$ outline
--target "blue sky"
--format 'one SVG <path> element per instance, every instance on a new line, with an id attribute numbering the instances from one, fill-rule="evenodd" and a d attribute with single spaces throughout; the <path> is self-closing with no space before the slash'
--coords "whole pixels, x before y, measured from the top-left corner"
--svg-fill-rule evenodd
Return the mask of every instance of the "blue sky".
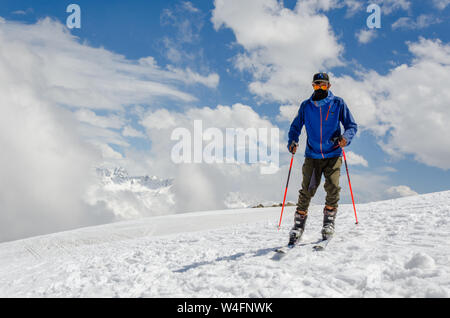
<path id="1" fill-rule="evenodd" d="M 69 31 L 84 45 L 109 51 L 123 56 L 131 62 L 146 57 L 153 57 L 160 68 L 173 67 L 191 70 L 201 75 L 216 74 L 220 77 L 216 87 L 177 83 L 177 88 L 195 97 L 193 101 L 167 99 L 158 100 L 157 104 L 138 103 L 146 110 L 165 109 L 176 112 L 182 112 L 188 109 L 207 106 L 214 109 L 219 105 L 231 105 L 241 103 L 250 106 L 256 113 L 284 131 L 288 129 L 290 122 L 277 120 L 282 105 L 295 105 L 295 102 L 266 97 L 251 90 L 249 86 L 255 79 L 255 73 L 248 69 L 239 70 L 236 64 L 236 56 L 251 55 L 253 48 L 236 38 L 242 23 L 233 25 L 232 18 L 224 15 L 221 27 L 215 27 L 211 19 L 217 5 L 212 1 L 69 1 L 45 1 L 3 0 L 0 6 L 0 16 L 7 20 L 33 25 L 39 20 L 49 16 L 64 25 L 68 14 L 65 9 L 71 2 L 80 5 L 82 14 L 82 28 Z M 342 64 L 323 69 L 337 78 L 351 78 L 335 86 L 334 94 L 345 97 L 347 88 L 361 87 L 367 89 L 376 84 L 362 74 L 376 72 L 377 83 L 382 83 L 384 77 L 395 80 L 388 75 L 399 65 L 405 64 L 411 67 L 419 55 L 413 53 L 408 43 L 421 43 L 420 38 L 435 41 L 441 41 L 444 53 L 450 41 L 449 28 L 450 5 L 445 1 L 399 1 L 400 5 L 395 5 L 393 1 L 375 1 L 382 7 L 381 28 L 373 31 L 374 37 L 366 43 L 361 43 L 356 34 L 362 30 L 367 30 L 366 20 L 370 13 L 366 13 L 366 6 L 373 1 L 321 1 L 330 4 L 331 8 L 315 8 L 311 15 L 326 16 L 332 36 L 342 49 L 339 59 Z M 403 148 L 398 144 L 391 148 L 400 147 L 401 157 L 397 158 L 384 150 L 380 142 L 389 139 L 389 135 L 375 135 L 375 127 L 365 126 L 349 149 L 366 160 L 369 166 L 354 164 L 350 166 L 352 172 L 364 178 L 376 176 L 388 176 L 386 187 L 405 185 L 417 193 L 435 192 L 450 189 L 450 175 L 449 166 L 416 159 L 425 143 L 437 141 L 424 138 L 417 141 L 417 151 L 410 151 L 411 147 Z M 110 143 L 111 148 L 125 156 L 130 149 L 144 152 L 153 145 L 151 138 L 137 138 L 124 136 L 124 140 L 130 144 L 124 147 L 115 143 Z M 146 128 L 138 123 L 142 118 L 128 109 L 119 114 L 138 131 L 145 133 Z M 297 103 L 309 97 L 308 78 L 299 84 Z M 302 43 L 298 51 L 314 50 L 315 34 L 309 34 L 310 43 Z M 345 98 L 351 111 L 357 107 L 361 114 L 364 110 L 355 98 Z M 437 82 L 431 86 L 439 96 L 445 85 L 438 76 Z M 294 11 L 298 1 L 284 0 L 284 8 Z M 110 110 L 94 109 L 95 115 L 104 116 L 111 114 Z M 188 35 L 179 24 L 186 20 L 191 31 Z M 392 86 L 389 94 L 404 93 Z M 284 153 L 281 158 L 284 166 L 290 157 Z M 431 150 L 427 147 L 427 156 L 433 156 L 433 149 L 439 149 L 438 145 Z M 377 102 L 383 93 L 376 92 L 373 100 Z M 274 51 L 269 51 L 274 60 L 268 61 L 267 66 L 276 60 Z M 323 37 L 323 29 L 317 29 L 317 37 Z M 351 2 L 357 4 L 353 12 L 349 6 Z M 120 132 L 122 128 L 108 127 L 115 132 Z M 170 56 L 170 48 L 179 56 Z M 442 138 L 449 139 L 448 130 Z M 404 130 L 404 125 L 392 127 Z M 443 95 L 442 103 L 449 103 Z M 443 151 L 439 156 L 444 156 L 449 152 Z M 264 78 L 255 81 L 264 82 Z M 284 169 L 280 176 L 284 178 Z"/>

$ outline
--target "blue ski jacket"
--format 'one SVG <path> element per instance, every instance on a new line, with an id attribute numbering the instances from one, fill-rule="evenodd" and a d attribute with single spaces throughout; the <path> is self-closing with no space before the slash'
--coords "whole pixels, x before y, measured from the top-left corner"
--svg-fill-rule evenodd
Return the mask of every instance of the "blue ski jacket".
<path id="1" fill-rule="evenodd" d="M 333 139 L 342 135 L 340 125 L 341 122 L 345 130 L 342 136 L 347 140 L 347 145 L 349 145 L 357 131 L 357 125 L 350 111 L 342 98 L 335 96 L 329 90 L 327 98 L 317 101 L 313 101 L 312 97 L 302 102 L 297 115 L 290 126 L 288 147 L 293 141 L 298 142 L 302 127 L 305 126 L 307 137 L 307 143 L 304 156 L 316 159 L 330 158 L 342 156 L 342 150 Z"/>

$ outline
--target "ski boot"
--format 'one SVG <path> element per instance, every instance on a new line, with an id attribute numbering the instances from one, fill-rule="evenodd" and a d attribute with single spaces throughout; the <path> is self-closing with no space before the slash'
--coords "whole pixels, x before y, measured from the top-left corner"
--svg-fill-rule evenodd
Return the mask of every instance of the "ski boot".
<path id="1" fill-rule="evenodd" d="M 288 246 L 291 247 L 298 243 L 304 231 L 306 221 L 307 217 L 307 211 L 297 211 L 295 212 L 294 221 L 294 226 L 289 233 L 289 241 Z"/>
<path id="2" fill-rule="evenodd" d="M 324 210 L 324 215 L 322 232 L 321 232 L 323 240 L 325 240 L 329 239 L 333 236 L 335 227 L 335 220 L 337 211 L 337 207 L 330 210 L 325 207 Z"/>

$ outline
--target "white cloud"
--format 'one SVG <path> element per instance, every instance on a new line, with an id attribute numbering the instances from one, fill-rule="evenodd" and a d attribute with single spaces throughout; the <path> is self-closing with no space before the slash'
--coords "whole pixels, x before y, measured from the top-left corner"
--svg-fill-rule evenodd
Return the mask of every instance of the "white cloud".
<path id="1" fill-rule="evenodd" d="M 175 128 L 177 122 L 173 114 L 166 109 L 158 109 L 158 110 L 147 112 L 145 116 L 140 123 L 143 127 L 145 127 L 149 130 L 157 129 L 158 130 Z"/>
<path id="2" fill-rule="evenodd" d="M 392 69 L 385 76 L 373 71 L 356 72 L 360 79 L 356 80 L 349 76 L 336 77 L 330 72 L 335 94 L 344 98 L 358 123 L 361 131 L 368 130 L 376 136 L 382 149 L 394 159 L 411 153 L 418 162 L 444 169 L 450 169 L 450 138 L 443 139 L 438 137 L 448 134 L 444 124 L 450 120 L 444 100 L 450 99 L 449 92 L 432 84 L 436 82 L 445 83 L 450 80 L 450 46 L 438 40 L 422 40 L 407 43 L 409 49 L 414 58 L 410 65 L 401 65 Z M 212 21 L 216 30 L 225 27 L 230 29 L 235 33 L 237 43 L 245 50 L 234 59 L 235 65 L 239 70 L 250 72 L 253 77 L 249 86 L 250 91 L 262 98 L 284 102 L 288 105 L 295 105 L 300 95 L 306 97 L 311 93 L 310 84 L 312 74 L 324 67 L 332 67 L 340 64 L 340 54 L 342 49 L 331 29 L 328 19 L 318 11 L 331 9 L 340 4 L 333 1 L 300 1 L 294 10 L 285 9 L 281 3 L 273 0 L 255 1 L 231 1 L 216 0 Z M 396 10 L 410 10 L 411 1 L 397 1 L 385 0 L 376 2 L 382 5 L 384 13 L 390 13 Z M 286 120 L 295 112 L 295 107 L 283 105 L 276 120 Z M 370 34 L 361 33 L 361 41 L 370 40 Z M 427 18 L 420 18 L 417 23 L 422 26 L 426 24 Z"/>
<path id="3" fill-rule="evenodd" d="M 101 160 L 99 152 L 84 142 L 76 133 L 77 122 L 68 111 L 59 109 L 46 101 L 38 85 L 32 85 L 22 77 L 29 72 L 33 72 L 33 68 L 23 68 L 23 63 L 8 64 L 0 53 L 0 92 L 1 98 L 0 117 L 0 145 L 3 154 L 0 158 L 0 241 L 11 240 L 19 238 L 109 221 L 108 215 L 98 209 L 94 210 L 82 201 L 83 194 L 93 177 L 90 172 L 91 165 Z M 39 62 L 31 52 L 15 51 L 18 62 L 26 60 Z M 8 44 L 1 42 L 1 48 L 8 50 Z"/>
<path id="4" fill-rule="evenodd" d="M 440 10 L 444 10 L 450 3 L 450 0 L 433 0 L 433 5 Z"/>
<path id="5" fill-rule="evenodd" d="M 170 26 L 176 28 L 176 43 L 191 43 L 199 40 L 200 36 L 200 32 L 203 27 L 204 23 L 202 19 L 202 15 L 199 9 L 195 8 L 190 2 L 183 2 L 174 6 L 174 8 L 167 8 L 162 11 L 160 18 L 161 24 L 164 26 Z"/>
<path id="6" fill-rule="evenodd" d="M 155 63 L 153 59 L 142 59 L 137 62 L 128 60 L 124 57 L 101 48 L 95 48 L 79 43 L 78 39 L 70 34 L 64 26 L 58 22 L 47 18 L 31 25 L 27 25 L 9 22 L 2 25 L 3 40 L 9 42 L 11 46 L 18 49 L 24 46 L 40 59 L 39 77 L 46 89 L 42 91 L 50 101 L 59 104 L 96 109 L 122 110 L 125 105 L 141 103 L 147 103 L 163 98 L 169 98 L 185 102 L 194 101 L 195 97 L 176 88 L 177 84 L 186 80 L 186 74 L 176 69 L 170 70 L 161 69 Z M 194 77 L 192 72 L 188 72 L 191 82 L 205 82 L 205 78 L 199 75 Z M 14 50 L 7 50 L 5 57 L 11 63 L 15 62 Z"/>
<path id="7" fill-rule="evenodd" d="M 392 182 L 388 176 L 375 174 L 370 172 L 362 172 L 356 173 L 349 168 L 349 172 L 355 204 L 371 202 L 386 199 L 386 192 L 385 194 L 386 187 L 389 187 Z M 344 167 L 341 172 L 340 183 L 341 191 L 340 196 L 341 198 L 340 203 L 352 203 L 348 178 Z M 321 191 L 324 200 L 325 191 Z"/>
<path id="8" fill-rule="evenodd" d="M 352 151 L 347 151 L 346 154 L 347 163 L 350 165 L 361 165 L 365 167 L 368 167 L 368 163 L 366 159 L 362 156 L 357 154 Z"/>
<path id="9" fill-rule="evenodd" d="M 26 15 L 27 13 L 23 10 L 15 10 L 17 11 L 13 11 L 12 14 L 19 15 Z"/>
<path id="10" fill-rule="evenodd" d="M 363 8 L 363 2 L 362 2 L 358 0 L 344 0 L 344 4 L 347 8 L 346 18 L 351 17 Z"/>
<path id="11" fill-rule="evenodd" d="M 290 123 L 293 121 L 299 111 L 300 105 L 283 105 L 279 107 L 279 113 L 276 118 L 278 122 L 284 122 L 286 121 Z"/>
<path id="12" fill-rule="evenodd" d="M 373 71 L 368 72 L 362 76 L 362 80 L 356 81 L 348 76 L 336 79 L 335 88 L 340 91 L 342 96 L 347 102 L 361 128 L 369 130 L 378 136 L 380 145 L 392 158 L 400 158 L 406 154 L 412 154 L 416 160 L 427 165 L 450 170 L 450 138 L 441 138 L 448 135 L 448 130 L 445 123 L 450 121 L 450 115 L 445 100 L 450 100 L 450 92 L 435 86 L 436 82 L 444 83 L 450 81 L 450 45 L 443 43 L 439 40 L 429 40 L 422 38 L 417 42 L 409 42 L 408 47 L 414 58 L 411 65 L 403 64 L 393 69 L 386 75 L 381 75 Z"/>
<path id="13" fill-rule="evenodd" d="M 141 132 L 137 130 L 130 126 L 125 126 L 122 131 L 122 135 L 126 137 L 143 138 L 145 138 L 145 135 Z"/>
<path id="14" fill-rule="evenodd" d="M 111 128 L 120 129 L 124 124 L 124 117 L 116 115 L 104 116 L 98 116 L 92 111 L 88 109 L 81 109 L 76 111 L 75 112 L 75 116 L 79 121 L 103 128 Z"/>
<path id="15" fill-rule="evenodd" d="M 183 113 L 175 112 L 171 112 L 166 109 L 159 109 L 155 111 L 150 111 L 145 114 L 141 123 L 145 127 L 149 129 L 171 129 L 180 126 L 191 126 L 194 120 L 203 120 L 210 127 L 216 127 L 221 129 L 231 127 L 252 127 L 256 128 L 263 127 L 274 127 L 269 120 L 263 118 L 249 106 L 238 103 L 231 106 L 218 105 L 216 108 L 205 107 L 199 108 L 189 108 Z"/>
<path id="16" fill-rule="evenodd" d="M 25 10 L 17 10 L 12 12 L 12 14 L 17 15 L 26 15 L 31 14 L 35 11 L 31 8 L 29 8 Z"/>
<path id="17" fill-rule="evenodd" d="M 130 146 L 119 130 L 127 123 L 126 107 L 135 104 L 147 105 L 153 101 L 165 101 L 192 102 L 195 97 L 177 88 L 184 85 L 186 80 L 211 87 L 218 81 L 214 75 L 201 76 L 190 70 L 182 70 L 178 68 L 160 68 L 151 56 L 134 61 L 101 48 L 94 48 L 76 38 L 59 22 L 46 18 L 33 25 L 7 21 L 1 17 L 0 26 L 0 147 L 5 155 L 0 157 L 0 241 L 57 231 L 111 221 L 114 215 L 101 206 L 90 207 L 84 200 L 85 191 L 93 181 L 92 168 L 106 160 L 122 162 L 128 159 L 111 145 L 117 145 L 126 148 Z M 102 116 L 91 110 L 101 110 Z"/>
<path id="18" fill-rule="evenodd" d="M 414 29 L 414 24 L 415 22 L 409 17 L 401 17 L 391 25 L 392 29 L 403 28 L 407 28 Z"/>
<path id="19" fill-rule="evenodd" d="M 381 170 L 381 171 L 390 173 L 394 172 L 397 172 L 398 170 L 392 167 L 388 166 L 384 167 Z"/>
<path id="20" fill-rule="evenodd" d="M 114 161 L 119 162 L 124 160 L 124 157 L 120 153 L 116 151 L 110 146 L 106 143 L 100 143 L 94 142 L 94 145 L 101 151 L 102 155 L 102 159 L 108 161 Z"/>
<path id="21" fill-rule="evenodd" d="M 215 73 L 210 74 L 207 76 L 203 76 L 195 72 L 194 72 L 189 68 L 185 69 L 185 70 L 177 68 L 172 67 L 168 67 L 168 69 L 178 76 L 181 80 L 187 84 L 198 83 L 198 84 L 202 84 L 206 86 L 211 88 L 215 88 L 218 86 L 219 80 L 219 75 Z"/>
<path id="22" fill-rule="evenodd" d="M 341 55 L 343 48 L 339 45 L 326 16 L 321 14 L 316 14 L 316 10 L 326 10 L 334 7 L 335 1 L 316 1 L 298 2 L 294 11 L 284 8 L 277 0 L 249 0 L 244 2 L 237 0 L 216 0 L 212 19 L 215 29 L 228 28 L 234 32 L 237 43 L 243 47 L 245 51 L 235 57 L 234 62 L 237 69 L 250 72 L 253 78 L 249 86 L 251 92 L 264 99 L 293 103 L 297 102 L 298 95 L 303 87 L 309 87 L 314 72 L 342 64 Z"/>
<path id="23" fill-rule="evenodd" d="M 115 130 L 103 128 L 87 124 L 81 123 L 77 128 L 79 135 L 83 137 L 84 140 L 88 141 L 94 145 L 105 144 L 118 145 L 116 146 L 128 147 L 129 143 L 126 140 L 121 133 Z"/>
<path id="24" fill-rule="evenodd" d="M 359 31 L 355 34 L 355 35 L 358 40 L 359 43 L 366 44 L 370 42 L 375 38 L 377 37 L 377 31 L 376 29 L 372 29 L 366 30 L 368 29 L 363 29 Z"/>
<path id="25" fill-rule="evenodd" d="M 382 14 L 390 14 L 395 11 L 400 10 L 408 11 L 411 7 L 411 2 L 408 0 L 372 0 L 371 3 L 375 3 L 381 6 L 382 11 L 381 9 Z"/>
<path id="26" fill-rule="evenodd" d="M 216 163 L 210 164 L 205 163 L 177 164 L 173 163 L 171 157 L 171 151 L 176 142 L 170 140 L 172 132 L 177 127 L 185 127 L 193 134 L 193 120 L 201 120 L 203 124 L 203 131 L 211 127 L 220 129 L 225 136 L 226 128 L 277 128 L 267 119 L 262 117 L 249 106 L 240 104 L 229 106 L 219 105 L 215 108 L 204 107 L 200 108 L 191 108 L 181 112 L 169 111 L 165 109 L 160 109 L 142 114 L 141 125 L 146 128 L 147 133 L 152 143 L 152 149 L 146 154 L 148 166 L 166 177 L 174 178 L 174 189 L 176 205 L 176 211 L 181 212 L 199 210 L 225 208 L 226 197 L 229 192 L 241 191 L 257 198 L 271 197 L 276 198 L 272 190 L 273 184 L 281 186 L 282 181 L 278 174 L 270 175 L 261 175 L 259 164 Z M 282 153 L 286 153 L 284 143 L 279 146 Z M 280 140 L 284 141 L 284 137 L 280 135 Z M 204 142 L 205 147 L 209 142 Z"/>
<path id="27" fill-rule="evenodd" d="M 209 69 L 208 64 L 204 56 L 203 49 L 199 44 L 202 39 L 201 33 L 206 20 L 206 14 L 199 9 L 193 6 L 191 2 L 185 1 L 171 6 L 163 10 L 160 16 L 161 25 L 168 31 L 160 41 L 163 48 L 163 53 L 174 65 L 186 65 L 193 69 L 198 69 L 204 72 Z"/>
<path id="28" fill-rule="evenodd" d="M 418 29 L 422 29 L 427 27 L 433 24 L 441 23 L 443 21 L 429 14 L 423 14 L 419 16 L 415 19 L 415 20 L 409 17 L 404 17 L 400 18 L 392 24 L 392 29 L 411 29 L 409 30 Z"/>
<path id="29" fill-rule="evenodd" d="M 140 123 L 147 129 L 147 133 L 152 142 L 152 149 L 145 153 L 127 153 L 128 159 L 139 158 L 135 160 L 141 166 L 143 162 L 154 171 L 144 167 L 143 171 L 158 172 L 175 179 L 174 187 L 176 206 L 173 211 L 181 212 L 210 209 L 219 209 L 231 206 L 238 201 L 257 203 L 264 202 L 281 202 L 289 166 L 289 160 L 290 155 L 286 153 L 285 137 L 281 134 L 280 141 L 281 159 L 284 163 L 276 174 L 268 175 L 260 175 L 259 165 L 239 164 L 172 164 L 169 151 L 175 142 L 167 142 L 170 138 L 170 134 L 175 127 L 185 127 L 192 131 L 192 121 L 201 119 L 205 124 L 203 128 L 216 127 L 223 129 L 229 127 L 276 127 L 269 121 L 259 115 L 248 106 L 240 104 L 230 106 L 220 105 L 216 108 L 205 107 L 189 109 L 183 112 L 170 112 L 164 109 L 144 112 Z M 354 172 L 350 170 L 353 189 L 357 203 L 386 199 L 387 195 L 384 191 L 393 184 L 388 176 L 368 173 Z M 302 152 L 298 152 L 294 160 L 287 200 L 296 202 L 302 180 L 301 169 L 304 160 Z M 340 179 L 342 190 L 341 195 L 342 203 L 351 203 L 347 177 L 344 171 Z M 364 167 L 368 166 L 367 160 L 360 155 L 347 151 L 348 161 L 352 166 L 358 164 Z M 324 204 L 325 193 L 321 185 L 312 203 Z M 302 137 L 300 149 L 304 149 L 306 138 Z M 239 193 L 238 199 L 234 194 Z"/>
<path id="30" fill-rule="evenodd" d="M 198 10 L 191 2 L 187 1 L 183 1 L 182 4 L 183 8 L 187 10 L 187 11 L 194 12 L 199 12 L 199 8 Z"/>
<path id="31" fill-rule="evenodd" d="M 398 186 L 393 186 L 389 188 L 386 190 L 386 194 L 391 198 L 405 197 L 408 196 L 418 195 L 418 193 L 413 190 L 409 187 L 405 185 L 400 185 Z"/>
<path id="32" fill-rule="evenodd" d="M 334 8 L 341 7 L 342 5 L 339 0 L 303 0 L 297 2 L 296 6 L 299 11 L 303 11 L 308 13 L 309 14 L 313 14 L 319 11 L 328 11 Z"/>

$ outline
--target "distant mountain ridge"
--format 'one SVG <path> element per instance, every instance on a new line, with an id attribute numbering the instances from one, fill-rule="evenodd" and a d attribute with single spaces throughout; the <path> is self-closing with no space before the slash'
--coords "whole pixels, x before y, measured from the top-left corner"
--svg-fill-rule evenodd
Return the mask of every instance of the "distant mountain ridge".
<path id="1" fill-rule="evenodd" d="M 149 175 L 141 176 L 130 176 L 126 170 L 122 167 L 118 167 L 113 169 L 107 168 L 96 168 L 97 175 L 105 182 L 112 182 L 118 184 L 123 184 L 129 182 L 132 184 L 139 184 L 146 187 L 150 189 L 155 189 L 167 187 L 171 186 L 173 183 L 173 179 L 163 179 L 156 176 L 147 176 Z"/>
<path id="2" fill-rule="evenodd" d="M 97 167 L 96 172 L 99 181 L 90 187 L 87 194 L 86 200 L 90 205 L 105 204 L 106 208 L 113 212 L 116 220 L 123 220 L 136 218 L 169 214 L 173 213 L 173 209 L 175 204 L 174 195 L 172 191 L 173 179 L 166 179 L 155 176 L 130 176 L 124 167 L 109 168 Z"/>

